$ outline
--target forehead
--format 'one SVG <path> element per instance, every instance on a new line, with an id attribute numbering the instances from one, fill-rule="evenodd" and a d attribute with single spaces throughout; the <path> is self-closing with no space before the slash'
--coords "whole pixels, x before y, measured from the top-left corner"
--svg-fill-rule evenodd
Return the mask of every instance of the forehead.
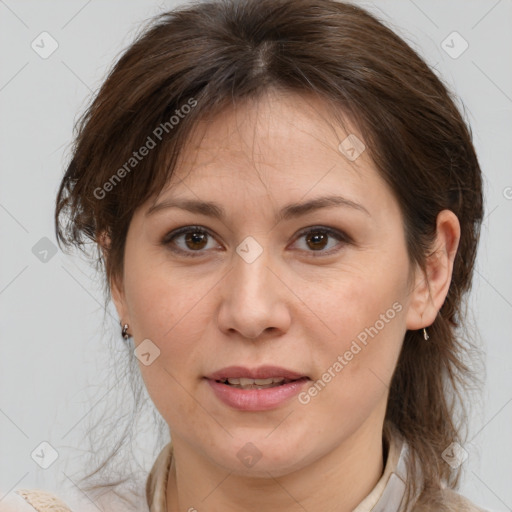
<path id="1" fill-rule="evenodd" d="M 256 99 L 245 100 L 234 107 L 226 108 L 209 120 L 200 121 L 182 150 L 172 177 L 164 191 L 172 188 L 176 191 L 186 184 L 190 186 L 206 187 L 217 186 L 224 190 L 226 182 L 233 183 L 238 180 L 248 184 L 264 183 L 268 188 L 297 188 L 301 190 L 317 186 L 330 187 L 340 182 L 363 182 L 368 186 L 368 180 L 380 180 L 370 157 L 366 152 L 359 130 L 347 119 L 343 118 L 343 126 L 334 117 L 326 102 L 314 96 L 285 93 L 281 91 L 269 91 Z M 354 141 L 360 145 L 355 148 L 360 155 L 356 158 L 347 158 L 348 154 L 343 150 Z"/>

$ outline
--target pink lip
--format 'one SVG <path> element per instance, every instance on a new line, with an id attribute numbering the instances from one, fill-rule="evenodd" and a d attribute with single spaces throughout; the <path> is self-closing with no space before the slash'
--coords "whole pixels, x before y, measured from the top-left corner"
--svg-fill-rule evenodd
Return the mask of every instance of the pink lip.
<path id="1" fill-rule="evenodd" d="M 217 371 L 205 377 L 217 398 L 227 405 L 239 410 L 252 411 L 262 411 L 276 408 L 293 396 L 299 393 L 309 379 L 309 377 L 294 371 L 275 366 L 262 366 L 251 370 L 241 366 L 230 366 Z M 250 378 L 251 379 L 282 378 L 292 381 L 275 387 L 263 389 L 239 389 L 219 381 L 231 378 Z"/>
<path id="2" fill-rule="evenodd" d="M 216 396 L 225 404 L 239 410 L 250 411 L 262 411 L 276 408 L 301 391 L 305 385 L 310 379 L 304 377 L 275 387 L 263 389 L 241 389 L 210 379 L 207 380 Z"/>
<path id="3" fill-rule="evenodd" d="M 297 380 L 307 376 L 281 367 L 273 366 L 262 366 L 253 370 L 240 366 L 230 366 L 217 371 L 205 377 L 213 381 L 220 380 L 225 380 L 229 378 L 239 378 L 241 377 L 254 379 L 277 378 L 282 377 L 291 380 Z"/>

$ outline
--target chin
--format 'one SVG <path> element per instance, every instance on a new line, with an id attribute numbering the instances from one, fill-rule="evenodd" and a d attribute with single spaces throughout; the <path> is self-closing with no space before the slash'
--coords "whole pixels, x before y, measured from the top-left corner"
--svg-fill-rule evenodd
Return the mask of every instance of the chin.
<path id="1" fill-rule="evenodd" d="M 229 446 L 214 455 L 217 463 L 229 471 L 241 476 L 261 478 L 278 477 L 286 475 L 302 468 L 307 464 L 306 460 L 311 457 L 305 457 L 305 447 L 303 442 L 290 443 L 290 439 L 277 436 L 272 440 L 274 433 L 269 436 L 267 431 L 263 434 L 260 429 L 254 436 L 247 435 L 232 441 Z M 227 458 L 226 454 L 231 454 Z"/>

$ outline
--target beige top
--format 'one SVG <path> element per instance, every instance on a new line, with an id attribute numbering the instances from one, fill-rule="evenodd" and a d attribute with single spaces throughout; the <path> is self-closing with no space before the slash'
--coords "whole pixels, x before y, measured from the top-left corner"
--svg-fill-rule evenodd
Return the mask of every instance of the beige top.
<path id="1" fill-rule="evenodd" d="M 455 492 L 449 489 L 441 490 L 433 500 L 421 506 L 413 506 L 405 509 L 403 502 L 406 485 L 406 462 L 408 451 L 408 445 L 400 436 L 396 435 L 391 438 L 388 450 L 384 472 L 374 488 L 352 512 L 428 512 L 485 512 Z M 167 483 L 173 452 L 172 442 L 169 442 L 161 451 L 155 461 L 146 481 L 146 503 L 141 503 L 137 510 L 148 512 L 167 512 L 166 499 L 166 493 Z M 16 491 L 19 503 L 10 508 L 3 508 L 0 501 L 0 511 L 22 511 L 31 512 L 35 510 L 39 512 L 79 512 L 104 510 L 110 512 L 121 510 L 126 511 L 126 506 L 108 504 L 108 508 L 102 508 L 96 503 L 89 507 L 77 508 L 73 511 L 58 498 L 50 493 L 38 490 L 20 489 Z"/>

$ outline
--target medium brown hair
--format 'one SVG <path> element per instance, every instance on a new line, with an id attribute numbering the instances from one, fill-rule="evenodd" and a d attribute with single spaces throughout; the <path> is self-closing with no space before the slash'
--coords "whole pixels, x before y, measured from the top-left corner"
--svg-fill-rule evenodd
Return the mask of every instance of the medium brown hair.
<path id="1" fill-rule="evenodd" d="M 106 283 L 122 277 L 125 240 L 134 211 L 146 200 L 156 195 L 171 178 L 179 154 L 199 121 L 272 89 L 298 94 L 312 94 L 326 102 L 339 119 L 349 119 L 358 127 L 377 169 L 389 185 L 402 210 L 409 259 L 424 268 L 436 231 L 436 215 L 446 208 L 454 212 L 460 222 L 461 236 L 449 292 L 429 332 L 431 340 L 425 343 L 419 331 L 407 331 L 390 387 L 384 434 L 388 437 L 393 426 L 403 435 L 410 447 L 408 498 L 440 487 L 442 481 L 455 489 L 461 470 L 452 470 L 440 455 L 453 442 L 463 443 L 468 414 L 463 400 L 476 378 L 466 361 L 475 348 L 465 334 L 464 298 L 470 288 L 483 210 L 481 172 L 469 129 L 445 85 L 413 49 L 375 17 L 356 5 L 328 0 L 221 0 L 198 3 L 159 15 L 118 60 L 77 127 L 73 156 L 58 192 L 55 217 L 58 242 L 83 248 L 89 243 L 99 244 L 106 233 L 110 241 L 106 263 L 98 250 L 98 261 L 105 264 Z M 164 131 L 156 146 L 144 158 L 127 166 L 134 151 L 150 142 L 159 126 Z M 424 477 L 416 482 L 416 463 Z"/>

